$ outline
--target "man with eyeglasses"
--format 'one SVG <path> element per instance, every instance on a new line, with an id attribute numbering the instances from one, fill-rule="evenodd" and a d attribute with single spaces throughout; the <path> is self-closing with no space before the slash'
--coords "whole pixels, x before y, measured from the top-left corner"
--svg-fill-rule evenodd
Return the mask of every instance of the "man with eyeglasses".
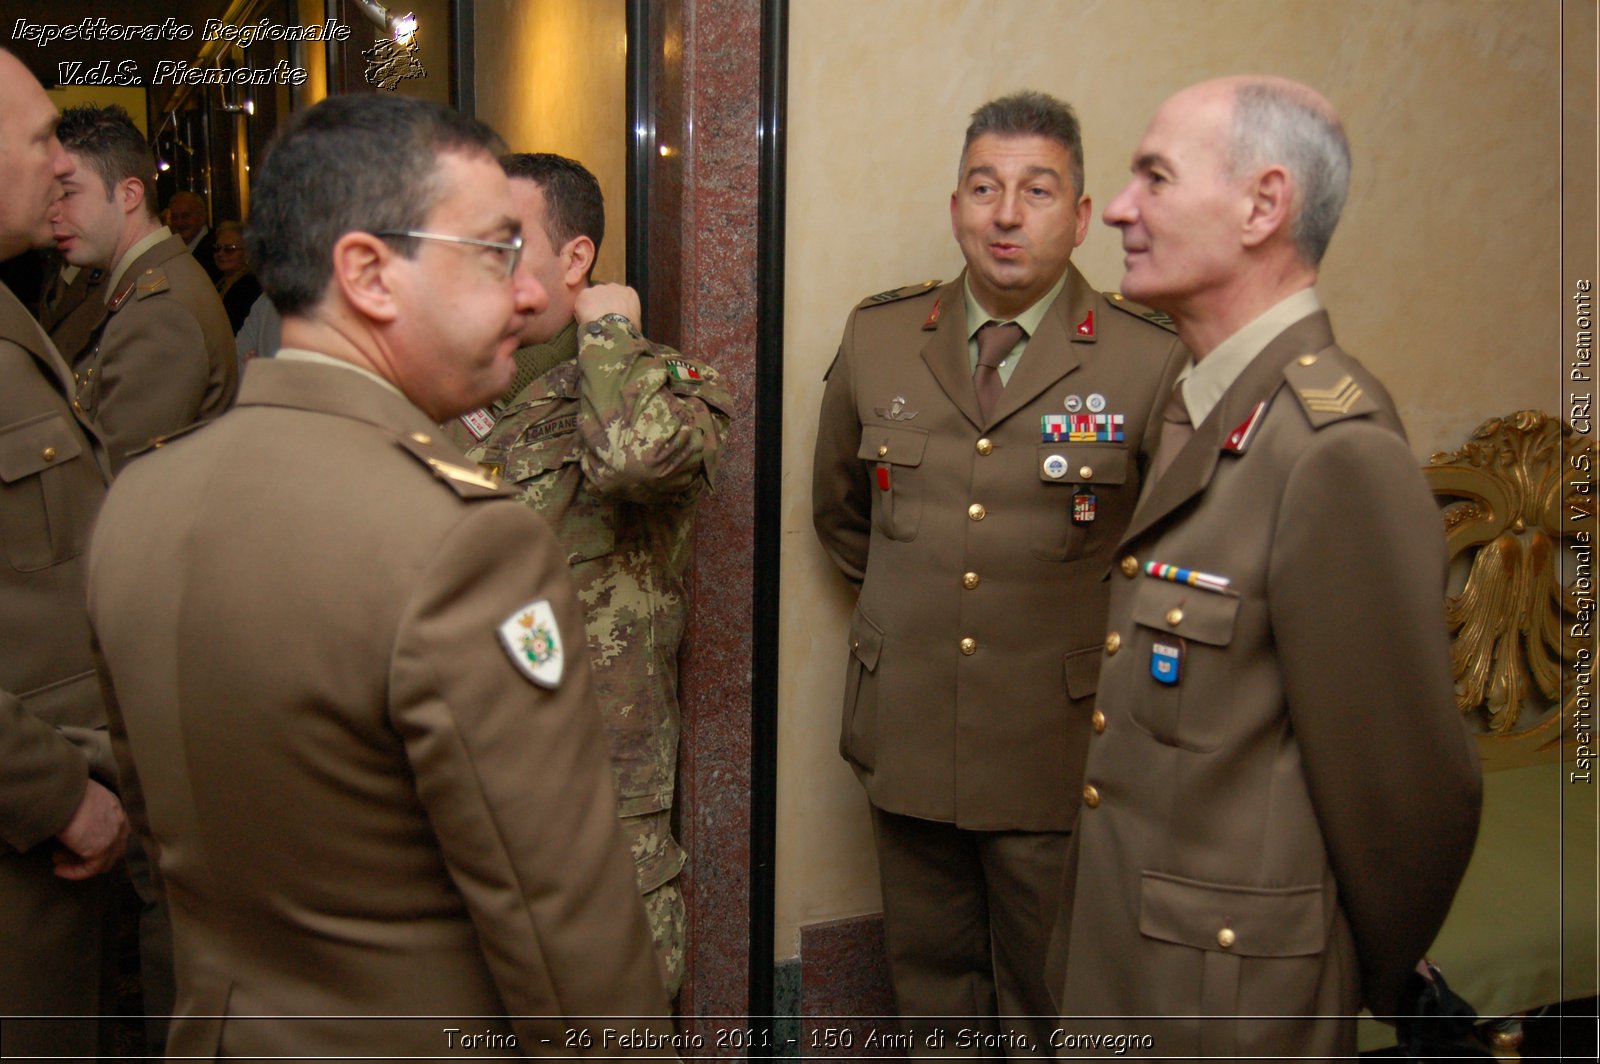
<path id="1" fill-rule="evenodd" d="M 53 239 L 66 262 L 81 269 L 109 271 L 97 293 L 52 327 L 51 337 L 75 373 L 78 406 L 105 438 L 114 473 L 153 438 L 217 416 L 231 405 L 239 384 L 231 326 L 213 282 L 177 236 L 161 224 L 154 210 L 155 162 L 141 133 L 121 107 L 81 106 L 64 112 L 58 134 L 75 167 L 50 215 Z"/>
<path id="2" fill-rule="evenodd" d="M 518 329 L 547 299 L 531 272 L 519 268 L 520 228 L 491 129 L 430 103 L 381 94 L 335 97 L 299 114 L 259 167 L 247 244 L 265 290 L 283 316 L 283 349 L 251 367 L 235 410 L 134 462 L 110 494 L 90 553 L 90 605 L 130 814 L 154 850 L 172 909 L 179 997 L 168 1048 L 172 1055 L 432 1057 L 474 1048 L 537 1054 L 670 1052 L 671 1027 L 650 936 L 621 836 L 578 606 L 562 554 L 548 527 L 441 437 L 436 424 L 500 396 L 511 382 Z"/>

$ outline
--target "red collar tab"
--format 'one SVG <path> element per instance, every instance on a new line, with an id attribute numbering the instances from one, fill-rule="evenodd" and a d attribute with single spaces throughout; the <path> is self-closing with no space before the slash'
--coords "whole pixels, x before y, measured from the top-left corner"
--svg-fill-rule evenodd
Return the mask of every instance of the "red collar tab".
<path id="1" fill-rule="evenodd" d="M 1094 317 L 1094 313 L 1091 308 L 1086 314 L 1083 320 L 1078 323 L 1075 328 L 1076 335 L 1091 338 L 1095 337 Z"/>
<path id="2" fill-rule="evenodd" d="M 923 331 L 931 331 L 936 329 L 941 313 L 942 301 L 942 297 L 936 300 L 929 314 L 921 327 Z"/>
<path id="3" fill-rule="evenodd" d="M 1267 402 L 1263 400 L 1256 405 L 1246 420 L 1233 430 L 1227 437 L 1223 447 L 1224 452 L 1235 454 L 1244 454 L 1248 446 L 1267 406 Z"/>

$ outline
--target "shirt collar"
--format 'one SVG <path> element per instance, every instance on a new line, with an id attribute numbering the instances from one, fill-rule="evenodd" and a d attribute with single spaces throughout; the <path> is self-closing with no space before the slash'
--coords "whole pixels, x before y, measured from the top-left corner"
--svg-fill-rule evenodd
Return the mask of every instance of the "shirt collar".
<path id="1" fill-rule="evenodd" d="M 274 357 L 284 361 L 295 361 L 341 367 L 366 377 L 397 395 L 411 402 L 398 387 L 388 380 L 366 368 L 321 352 L 295 348 L 281 348 Z"/>
<path id="2" fill-rule="evenodd" d="M 1180 375 L 1180 386 L 1193 425 L 1201 425 L 1228 389 L 1256 356 L 1276 337 L 1292 324 L 1322 308 L 1314 288 L 1308 287 L 1290 295 L 1227 338 L 1198 363 L 1192 362 Z"/>
<path id="3" fill-rule="evenodd" d="M 967 337 L 969 341 L 974 337 L 978 329 L 990 321 L 1002 322 L 1013 321 L 1020 325 L 1030 339 L 1035 334 L 1044 317 L 1064 287 L 1069 271 L 1064 270 L 1057 282 L 1047 293 L 1021 313 L 1011 318 L 996 318 L 981 307 L 972 292 L 969 274 L 964 283 L 967 331 Z"/>
<path id="4" fill-rule="evenodd" d="M 128 249 L 117 263 L 105 288 L 104 301 L 109 304 L 117 289 L 120 281 L 129 267 L 141 256 L 161 242 L 173 235 L 167 226 L 158 226 L 155 230 L 143 237 Z"/>

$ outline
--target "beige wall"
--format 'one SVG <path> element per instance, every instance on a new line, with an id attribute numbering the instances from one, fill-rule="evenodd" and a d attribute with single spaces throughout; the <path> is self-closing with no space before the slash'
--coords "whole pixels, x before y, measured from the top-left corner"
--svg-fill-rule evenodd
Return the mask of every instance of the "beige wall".
<path id="1" fill-rule="evenodd" d="M 809 481 L 821 382 L 848 310 L 866 294 L 959 271 L 947 210 L 966 116 L 986 99 L 1020 88 L 1038 88 L 1073 102 L 1083 120 L 1088 191 L 1095 200 L 1096 225 L 1075 259 L 1097 286 L 1114 290 L 1121 274 L 1119 243 L 1097 214 L 1125 180 L 1128 157 L 1152 111 L 1174 90 L 1207 77 L 1244 72 L 1281 73 L 1325 91 L 1343 113 L 1356 159 L 1349 206 L 1328 255 L 1319 289 L 1342 342 L 1390 385 L 1420 457 L 1457 444 L 1483 417 L 1527 407 L 1558 410 L 1563 291 L 1559 274 L 1560 11 L 1554 0 L 1294 0 L 808 0 L 791 6 L 785 367 L 783 616 L 781 650 L 776 957 L 797 956 L 799 926 L 880 909 L 865 800 L 837 750 L 850 593 L 817 546 L 809 522 Z"/>
<path id="2" fill-rule="evenodd" d="M 598 178 L 606 202 L 606 232 L 595 273 L 596 280 L 623 282 L 625 275 L 627 109 L 626 105 L 626 10 L 624 0 L 481 0 L 475 5 L 477 116 L 499 131 L 513 151 L 548 151 L 579 160 Z"/>

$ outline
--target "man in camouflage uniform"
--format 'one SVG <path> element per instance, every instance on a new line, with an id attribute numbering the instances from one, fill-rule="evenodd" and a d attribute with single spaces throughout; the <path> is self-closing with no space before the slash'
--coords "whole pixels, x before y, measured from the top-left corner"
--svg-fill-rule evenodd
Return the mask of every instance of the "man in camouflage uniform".
<path id="1" fill-rule="evenodd" d="M 516 356 L 519 371 L 510 389 L 494 404 L 466 414 L 445 428 L 471 457 L 520 489 L 520 498 L 553 525 L 570 564 L 586 615 L 589 650 L 612 756 L 620 814 L 671 996 L 684 978 L 685 912 L 677 877 L 686 859 L 670 831 L 678 739 L 677 655 L 686 620 L 685 579 L 694 506 L 716 472 L 733 402 L 716 370 L 641 336 L 639 297 L 624 285 L 591 285 L 592 268 L 604 233 L 604 203 L 597 180 L 577 162 L 551 154 L 517 154 L 502 159 L 523 224 L 524 263 L 550 295 L 549 307 L 528 317 Z"/>

